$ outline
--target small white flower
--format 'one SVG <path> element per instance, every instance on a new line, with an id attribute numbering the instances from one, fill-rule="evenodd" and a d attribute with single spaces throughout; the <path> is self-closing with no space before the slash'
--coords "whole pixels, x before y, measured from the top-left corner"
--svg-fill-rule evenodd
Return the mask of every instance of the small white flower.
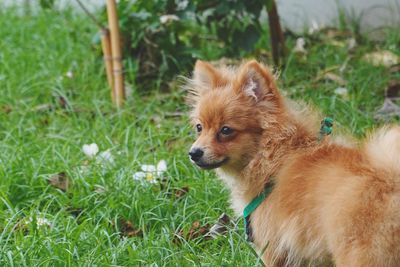
<path id="1" fill-rule="evenodd" d="M 304 47 L 305 43 L 305 39 L 301 37 L 296 40 L 296 44 L 293 50 L 294 52 L 299 53 L 303 53 L 303 54 L 307 53 L 306 49 Z"/>
<path id="2" fill-rule="evenodd" d="M 142 171 L 134 173 L 133 178 L 134 180 L 145 181 L 152 183 L 156 183 L 158 178 L 160 178 L 165 171 L 167 171 L 167 164 L 165 160 L 164 160 L 159 161 L 157 165 L 158 166 L 145 164 L 141 165 L 141 169 Z"/>
<path id="3" fill-rule="evenodd" d="M 310 27 L 308 31 L 309 34 L 312 34 L 316 32 L 320 29 L 320 25 L 318 25 L 317 21 L 313 20 L 312 19 Z"/>
<path id="4" fill-rule="evenodd" d="M 348 89 L 344 87 L 337 87 L 334 91 L 335 94 L 340 96 L 344 98 L 348 98 Z"/>
<path id="5" fill-rule="evenodd" d="M 166 170 L 167 172 L 167 165 L 165 160 L 162 160 L 158 162 L 157 167 L 157 176 L 161 176 Z"/>
<path id="6" fill-rule="evenodd" d="M 177 6 L 177 10 L 183 10 L 188 6 L 189 2 L 188 0 L 184 0 L 182 1 L 178 1 Z"/>
<path id="7" fill-rule="evenodd" d="M 157 166 L 151 165 L 141 165 L 141 168 L 143 172 L 155 172 L 157 170 L 156 167 Z"/>
<path id="8" fill-rule="evenodd" d="M 133 179 L 136 180 L 142 180 L 146 177 L 146 173 L 144 172 L 137 172 L 133 174 Z"/>
<path id="9" fill-rule="evenodd" d="M 74 77 L 72 76 L 74 76 L 72 71 L 67 71 L 65 75 L 67 77 L 71 79 Z"/>
<path id="10" fill-rule="evenodd" d="M 51 227 L 52 225 L 52 223 L 47 219 L 43 217 L 36 217 L 36 225 L 39 226 L 46 226 Z M 33 218 L 32 217 L 28 217 L 25 221 L 26 226 L 27 225 L 33 222 Z"/>
<path id="11" fill-rule="evenodd" d="M 114 164 L 114 159 L 113 155 L 112 155 L 110 150 L 109 149 L 107 150 L 102 152 L 96 157 L 97 162 L 105 164 Z"/>
<path id="12" fill-rule="evenodd" d="M 161 24 L 165 24 L 173 21 L 178 21 L 179 19 L 180 18 L 175 15 L 162 15 L 160 18 L 160 20 Z"/>
<path id="13" fill-rule="evenodd" d="M 351 38 L 347 40 L 347 49 L 349 50 L 353 50 L 357 45 L 356 39 L 355 38 Z"/>
<path id="14" fill-rule="evenodd" d="M 36 217 L 36 222 L 38 226 L 47 226 L 51 227 L 51 222 L 47 219 L 43 217 L 38 217 L 37 219 Z"/>
<path id="15" fill-rule="evenodd" d="M 99 152 L 99 149 L 96 143 L 91 143 L 93 144 L 84 144 L 82 148 L 83 153 L 87 156 L 87 157 L 92 158 Z"/>

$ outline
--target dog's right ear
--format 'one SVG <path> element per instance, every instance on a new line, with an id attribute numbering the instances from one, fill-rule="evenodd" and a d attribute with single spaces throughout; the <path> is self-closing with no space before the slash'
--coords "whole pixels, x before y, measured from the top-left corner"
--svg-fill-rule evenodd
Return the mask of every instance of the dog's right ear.
<path id="1" fill-rule="evenodd" d="M 193 79 L 194 85 L 200 89 L 205 90 L 214 88 L 218 86 L 222 83 L 221 80 L 221 75 L 218 70 L 208 63 L 197 59 L 194 69 L 193 75 Z"/>

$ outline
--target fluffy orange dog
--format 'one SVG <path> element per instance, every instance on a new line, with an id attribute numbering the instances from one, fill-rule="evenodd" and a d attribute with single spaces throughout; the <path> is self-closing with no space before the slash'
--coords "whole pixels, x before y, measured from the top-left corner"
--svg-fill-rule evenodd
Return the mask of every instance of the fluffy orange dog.
<path id="1" fill-rule="evenodd" d="M 313 118 L 297 108 L 280 94 L 269 70 L 255 61 L 248 62 L 235 69 L 216 68 L 207 63 L 198 61 L 195 66 L 193 78 L 189 80 L 190 98 L 193 106 L 192 119 L 199 134 L 189 153 L 192 161 L 201 168 L 214 169 L 230 189 L 233 209 L 240 215 L 246 206 L 263 191 L 267 184 L 274 182 L 272 193 L 251 213 L 249 222 L 254 243 L 261 253 L 265 266 L 301 266 L 305 263 L 328 264 L 333 261 L 338 267 L 373 266 L 400 266 L 400 127 L 387 127 L 380 130 L 360 145 L 349 145 L 326 137 L 319 141 L 318 134 L 319 127 Z"/>

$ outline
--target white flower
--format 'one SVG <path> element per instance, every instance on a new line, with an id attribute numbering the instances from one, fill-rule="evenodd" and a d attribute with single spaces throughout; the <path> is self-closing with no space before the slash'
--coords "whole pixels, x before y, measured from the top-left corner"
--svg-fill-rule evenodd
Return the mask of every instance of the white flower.
<path id="1" fill-rule="evenodd" d="M 348 50 L 352 50 L 357 46 L 357 42 L 355 38 L 351 38 L 347 40 L 347 48 Z"/>
<path id="2" fill-rule="evenodd" d="M 176 21 L 180 20 L 178 19 L 180 18 L 175 15 L 162 15 L 160 18 L 160 20 L 161 24 L 165 24 L 169 22 Z"/>
<path id="3" fill-rule="evenodd" d="M 165 160 L 164 160 L 159 161 L 157 165 L 158 166 L 145 164 L 141 165 L 141 169 L 142 171 L 134 173 L 133 175 L 133 179 L 136 180 L 142 181 L 146 181 L 150 183 L 156 183 L 158 178 L 160 178 L 167 169 L 167 165 Z"/>
<path id="4" fill-rule="evenodd" d="M 133 174 L 133 179 L 136 180 L 142 180 L 146 177 L 146 173 L 144 172 L 137 172 Z"/>
<path id="5" fill-rule="evenodd" d="M 156 172 L 157 168 L 156 170 L 156 166 L 152 165 L 141 165 L 141 168 L 143 172 Z"/>
<path id="6" fill-rule="evenodd" d="M 334 91 L 335 94 L 340 96 L 346 99 L 348 98 L 348 89 L 344 87 L 337 87 Z"/>
<path id="7" fill-rule="evenodd" d="M 313 20 L 312 19 L 310 27 L 308 31 L 309 34 L 312 34 L 316 32 L 320 29 L 320 25 L 318 25 L 317 21 Z"/>
<path id="8" fill-rule="evenodd" d="M 158 162 L 157 167 L 157 176 L 161 176 L 163 173 L 163 172 L 167 171 L 167 165 L 165 160 L 162 160 Z"/>
<path id="9" fill-rule="evenodd" d="M 73 78 L 73 72 L 71 71 L 67 71 L 69 72 L 66 72 L 65 76 L 71 79 Z"/>
<path id="10" fill-rule="evenodd" d="M 36 217 L 36 225 L 39 226 L 44 226 L 51 227 L 52 225 L 52 223 L 47 219 L 43 217 Z M 25 221 L 26 226 L 27 225 L 33 222 L 33 218 L 32 217 L 28 217 Z"/>
<path id="11" fill-rule="evenodd" d="M 102 152 L 96 157 L 97 162 L 105 164 L 114 164 L 114 158 L 112 154 L 111 153 L 110 149 L 107 150 Z"/>
<path id="12" fill-rule="evenodd" d="M 96 143 L 91 143 L 93 144 L 84 144 L 82 148 L 83 153 L 87 156 L 87 157 L 92 158 L 99 152 L 99 149 Z"/>
<path id="13" fill-rule="evenodd" d="M 296 44 L 293 50 L 294 52 L 301 53 L 305 53 L 303 54 L 307 53 L 306 49 L 304 48 L 305 42 L 304 38 L 301 37 L 296 40 Z"/>

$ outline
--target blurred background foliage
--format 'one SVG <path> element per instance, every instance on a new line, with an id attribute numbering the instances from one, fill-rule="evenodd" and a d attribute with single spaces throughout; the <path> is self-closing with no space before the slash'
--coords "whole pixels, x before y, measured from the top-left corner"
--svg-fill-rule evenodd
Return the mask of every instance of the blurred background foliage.
<path id="1" fill-rule="evenodd" d="M 195 59 L 200 58 L 206 60 L 214 60 L 225 57 L 232 58 L 240 58 L 252 54 L 260 41 L 263 32 L 266 28 L 261 27 L 260 18 L 266 1 L 256 0 L 243 1 L 239 0 L 222 1 L 212 0 L 179 1 L 175 0 L 127 1 L 118 2 L 118 11 L 123 43 L 124 56 L 128 58 L 127 67 L 135 73 L 135 77 L 131 77 L 130 82 L 135 82 L 143 90 L 154 88 L 166 88 L 169 82 L 173 80 L 177 74 L 187 74 L 193 66 Z M 102 13 L 102 20 L 105 24 L 107 20 L 105 9 Z"/>

